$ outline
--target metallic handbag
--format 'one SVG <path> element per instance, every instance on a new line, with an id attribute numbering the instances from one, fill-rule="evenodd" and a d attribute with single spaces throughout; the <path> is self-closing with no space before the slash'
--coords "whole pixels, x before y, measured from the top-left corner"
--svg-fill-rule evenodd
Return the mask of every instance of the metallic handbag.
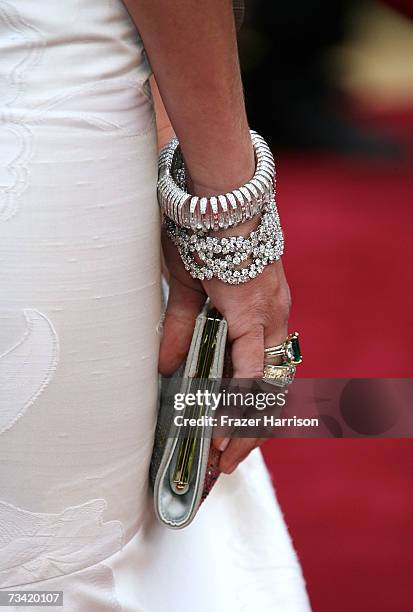
<path id="1" fill-rule="evenodd" d="M 211 392 L 218 391 L 223 372 L 227 332 L 227 323 L 220 313 L 207 301 L 202 311 L 197 317 L 190 347 L 186 362 L 172 377 L 160 377 L 160 386 L 157 422 L 154 447 L 150 467 L 150 475 L 153 491 L 155 513 L 159 521 L 169 528 L 178 529 L 185 527 L 193 520 L 201 504 L 205 499 L 219 476 L 218 464 L 221 453 L 211 446 L 212 425 L 192 425 L 184 426 L 175 424 L 176 411 L 173 402 L 176 393 L 184 394 L 207 390 Z M 196 402 L 196 406 L 186 405 L 181 416 L 185 418 L 197 418 L 201 416 L 210 417 L 210 407 L 206 404 Z"/>

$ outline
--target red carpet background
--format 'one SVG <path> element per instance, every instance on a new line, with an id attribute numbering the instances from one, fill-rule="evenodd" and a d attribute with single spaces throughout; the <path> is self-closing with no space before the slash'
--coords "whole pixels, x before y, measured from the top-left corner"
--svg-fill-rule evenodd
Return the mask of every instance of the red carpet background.
<path id="1" fill-rule="evenodd" d="M 285 265 L 293 296 L 291 330 L 299 329 L 304 362 L 298 374 L 309 377 L 413 377 L 413 278 L 413 114 L 395 113 L 387 116 L 364 117 L 364 123 L 399 136 L 406 146 L 406 159 L 392 162 L 342 158 L 331 155 L 326 156 L 282 154 L 278 159 L 278 203 L 286 238 Z M 413 609 L 411 580 L 413 565 L 413 445 L 411 440 L 279 440 L 265 443 L 263 449 L 290 532 L 301 560 L 314 612 L 404 612 Z"/>

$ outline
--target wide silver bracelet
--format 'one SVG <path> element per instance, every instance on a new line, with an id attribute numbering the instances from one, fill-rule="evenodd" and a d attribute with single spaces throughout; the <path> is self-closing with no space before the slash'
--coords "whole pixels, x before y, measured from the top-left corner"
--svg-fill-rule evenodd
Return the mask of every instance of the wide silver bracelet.
<path id="1" fill-rule="evenodd" d="M 179 226 L 166 216 L 164 221 L 167 234 L 177 247 L 185 267 L 192 277 L 202 280 L 209 280 L 215 277 L 226 283 L 233 284 L 240 284 L 250 281 L 263 271 L 266 266 L 279 259 L 283 253 L 284 247 L 284 240 L 274 196 L 271 193 L 270 200 L 264 207 L 259 226 L 247 236 L 215 237 L 204 231 L 193 232 Z"/>
<path id="2" fill-rule="evenodd" d="M 275 163 L 270 149 L 265 141 L 257 132 L 250 130 L 256 161 L 256 169 L 253 178 L 244 185 L 227 193 L 208 197 L 200 197 L 189 194 L 185 188 L 185 167 L 178 140 L 173 137 L 161 151 L 159 158 L 158 191 L 158 200 L 161 208 L 166 216 L 183 228 L 203 231 L 225 229 L 243 222 L 259 213 L 269 201 L 275 190 Z"/>

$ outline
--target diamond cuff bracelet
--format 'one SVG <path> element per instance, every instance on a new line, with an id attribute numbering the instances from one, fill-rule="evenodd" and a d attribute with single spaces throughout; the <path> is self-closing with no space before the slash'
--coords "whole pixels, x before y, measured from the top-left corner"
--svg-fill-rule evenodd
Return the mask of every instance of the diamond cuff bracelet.
<path id="1" fill-rule="evenodd" d="M 283 253 L 284 241 L 278 213 L 273 195 L 271 195 L 269 203 L 265 205 L 259 226 L 246 237 L 240 236 L 224 237 L 220 238 L 209 236 L 203 231 L 193 232 L 179 226 L 171 219 L 165 218 L 166 233 L 176 246 L 186 269 L 192 277 L 202 280 L 209 280 L 215 277 L 224 282 L 231 284 L 241 284 L 253 279 L 259 274 L 263 272 L 265 266 L 279 259 Z"/>
<path id="2" fill-rule="evenodd" d="M 256 169 L 253 178 L 244 185 L 225 194 L 207 197 L 201 197 L 190 195 L 183 187 L 185 183 L 185 169 L 178 139 L 173 137 L 160 152 L 159 161 L 158 188 L 158 201 L 165 215 L 174 221 L 177 225 L 188 229 L 205 231 L 223 229 L 236 225 L 258 214 L 269 201 L 275 189 L 275 163 L 270 149 L 265 141 L 257 132 L 250 130 L 251 138 L 256 160 Z"/>

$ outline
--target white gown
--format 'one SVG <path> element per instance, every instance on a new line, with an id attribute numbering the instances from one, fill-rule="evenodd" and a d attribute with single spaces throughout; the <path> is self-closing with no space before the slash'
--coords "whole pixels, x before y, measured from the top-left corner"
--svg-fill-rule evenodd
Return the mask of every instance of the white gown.
<path id="1" fill-rule="evenodd" d="M 120 0 L 0 0 L 0 583 L 0 589 L 64 590 L 64 606 L 46 608 L 71 612 L 263 611 L 305 612 L 310 609 L 301 571 L 259 450 L 254 452 L 231 476 L 222 475 L 191 527 L 175 533 L 155 523 L 147 477 L 155 426 L 157 362 L 161 308 L 160 291 L 159 222 L 156 198 L 157 154 L 153 106 L 148 83 L 150 68 L 139 36 Z"/>

